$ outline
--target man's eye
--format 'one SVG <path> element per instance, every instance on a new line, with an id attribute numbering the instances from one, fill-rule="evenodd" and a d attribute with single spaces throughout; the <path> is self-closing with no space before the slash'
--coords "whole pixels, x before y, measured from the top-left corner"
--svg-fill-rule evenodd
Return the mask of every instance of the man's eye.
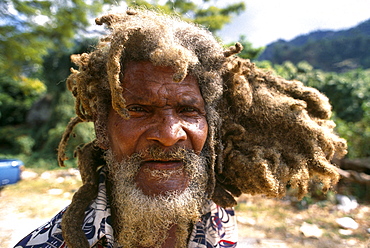
<path id="1" fill-rule="evenodd" d="M 131 117 L 141 117 L 145 116 L 148 112 L 148 111 L 145 107 L 139 106 L 131 106 L 127 107 L 127 109 Z"/>
<path id="2" fill-rule="evenodd" d="M 184 109 L 183 107 L 181 111 L 184 112 L 191 112 L 196 111 L 196 109 L 192 107 L 184 107 Z"/>
<path id="3" fill-rule="evenodd" d="M 199 112 L 197 108 L 186 106 L 188 107 L 184 107 L 180 109 L 180 113 L 187 114 L 198 114 L 198 112 Z"/>
<path id="4" fill-rule="evenodd" d="M 140 106 L 133 106 L 126 108 L 129 110 L 127 111 L 134 112 L 146 112 L 144 108 Z"/>

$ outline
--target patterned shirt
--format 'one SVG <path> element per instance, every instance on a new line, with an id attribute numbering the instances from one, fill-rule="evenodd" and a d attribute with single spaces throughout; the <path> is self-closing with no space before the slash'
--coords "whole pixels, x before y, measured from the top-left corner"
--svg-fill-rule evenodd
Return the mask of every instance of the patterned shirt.
<path id="1" fill-rule="evenodd" d="M 225 209 L 218 206 L 213 202 L 209 200 L 205 213 L 197 223 L 195 223 L 188 243 L 188 248 L 213 248 L 236 247 L 237 241 L 237 230 L 235 214 L 232 208 Z M 101 169 L 99 181 L 99 189 L 97 198 L 92 202 L 85 212 L 85 218 L 82 228 L 87 238 L 91 248 L 116 248 L 114 240 L 111 215 L 110 205 L 107 199 L 106 190 L 106 173 Z M 31 233 L 20 241 L 14 248 L 68 248 L 62 236 L 61 225 L 62 217 L 66 209 L 66 207 L 48 222 Z"/>

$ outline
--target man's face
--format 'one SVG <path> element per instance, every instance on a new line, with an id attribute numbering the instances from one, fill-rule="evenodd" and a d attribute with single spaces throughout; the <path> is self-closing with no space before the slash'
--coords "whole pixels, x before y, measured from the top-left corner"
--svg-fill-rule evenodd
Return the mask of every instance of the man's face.
<path id="1" fill-rule="evenodd" d="M 204 103 L 196 78 L 188 75 L 181 83 L 172 82 L 174 72 L 171 68 L 155 66 L 151 63 L 142 61 L 126 63 L 122 84 L 124 90 L 123 94 L 130 116 L 127 120 L 118 115 L 112 108 L 108 118 L 108 136 L 112 152 L 118 162 L 128 158 L 135 153 L 148 154 L 148 150 L 154 147 L 164 152 L 168 152 L 180 147 L 188 150 L 192 150 L 199 155 L 206 141 L 208 129 Z M 144 155 L 139 171 L 135 179 L 137 185 L 146 195 L 155 195 L 162 194 L 168 191 L 182 191 L 188 186 L 189 180 L 186 171 L 182 169 L 183 165 L 182 160 L 167 158 L 156 159 L 149 155 Z M 166 180 L 157 175 L 167 175 Z"/>

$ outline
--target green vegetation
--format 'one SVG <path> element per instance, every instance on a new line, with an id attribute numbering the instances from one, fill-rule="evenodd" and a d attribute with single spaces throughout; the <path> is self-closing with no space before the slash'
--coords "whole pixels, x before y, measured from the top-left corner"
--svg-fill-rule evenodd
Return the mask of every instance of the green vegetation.
<path id="1" fill-rule="evenodd" d="M 158 4 L 158 0 L 151 1 L 139 0 L 131 0 L 125 2 L 130 6 L 145 6 L 146 8 L 153 9 L 151 8 L 159 9 L 165 13 L 179 15 L 182 19 L 196 23 L 202 25 L 206 27 L 212 32 L 216 32 L 224 27 L 224 25 L 230 23 L 233 17 L 239 14 L 245 10 L 245 4 L 241 1 L 237 3 L 229 4 L 222 8 L 216 6 L 217 0 L 204 0 L 198 6 L 194 1 L 188 0 L 170 0 L 166 1 L 164 5 Z"/>

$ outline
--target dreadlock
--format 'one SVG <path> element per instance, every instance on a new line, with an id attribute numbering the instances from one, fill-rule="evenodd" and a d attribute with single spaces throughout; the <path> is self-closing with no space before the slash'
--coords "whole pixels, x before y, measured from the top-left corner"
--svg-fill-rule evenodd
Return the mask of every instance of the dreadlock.
<path id="1" fill-rule="evenodd" d="M 328 119 L 331 114 L 331 107 L 327 98 L 315 89 L 303 86 L 302 82 L 294 81 L 288 81 L 261 70 L 248 61 L 234 58 L 228 62 L 229 71 L 224 74 L 225 90 L 221 104 L 218 110 L 223 121 L 221 130 L 224 147 L 223 154 L 223 170 L 216 172 L 218 183 L 235 196 L 245 193 L 254 194 L 263 194 L 273 197 L 280 197 L 285 194 L 287 185 L 297 189 L 297 195 L 300 199 L 307 193 L 310 179 L 316 178 L 323 183 L 323 191 L 327 190 L 340 179 L 335 166 L 330 163 L 334 155 L 340 157 L 346 154 L 346 142 L 333 133 L 334 123 Z"/>
<path id="2" fill-rule="evenodd" d="M 103 150 L 108 147 L 106 123 L 110 106 L 125 119 L 129 117 L 122 94 L 124 90 L 121 84 L 125 65 L 131 61 L 150 61 L 155 65 L 172 67 L 174 71 L 173 80 L 180 83 L 189 73 L 197 77 L 202 95 L 205 100 L 209 130 L 208 137 L 204 148 L 207 152 L 209 181 L 207 190 L 213 201 L 224 207 L 236 205 L 234 198 L 243 193 L 254 194 L 263 194 L 274 197 L 283 196 L 288 185 L 298 189 L 297 197 L 302 197 L 308 190 L 309 181 L 313 178 L 319 179 L 326 190 L 339 179 L 335 166 L 330 163 L 334 155 L 343 156 L 346 151 L 346 142 L 333 133 L 334 124 L 329 120 L 331 109 L 327 98 L 316 90 L 305 86 L 296 81 L 288 81 L 257 68 L 249 61 L 233 56 L 242 50 L 242 46 L 238 43 L 226 50 L 214 38 L 211 33 L 202 28 L 153 11 L 134 9 L 122 14 L 111 14 L 95 19 L 98 25 L 106 24 L 111 31 L 109 36 L 102 38 L 95 51 L 88 54 L 72 55 L 72 61 L 79 66 L 79 70 L 73 70 L 67 81 L 68 88 L 76 98 L 75 107 L 77 116 L 68 126 L 59 147 L 60 164 L 63 164 L 66 143 L 73 128 L 79 121 L 94 122 L 97 139 L 78 150 L 79 168 L 83 176 L 83 185 L 72 200 L 71 207 L 63 217 L 63 233 L 69 248 L 78 243 L 78 247 L 87 247 L 81 228 L 83 217 L 83 211 L 88 203 L 96 197 L 97 187 L 97 168 L 105 163 L 102 158 Z"/>

